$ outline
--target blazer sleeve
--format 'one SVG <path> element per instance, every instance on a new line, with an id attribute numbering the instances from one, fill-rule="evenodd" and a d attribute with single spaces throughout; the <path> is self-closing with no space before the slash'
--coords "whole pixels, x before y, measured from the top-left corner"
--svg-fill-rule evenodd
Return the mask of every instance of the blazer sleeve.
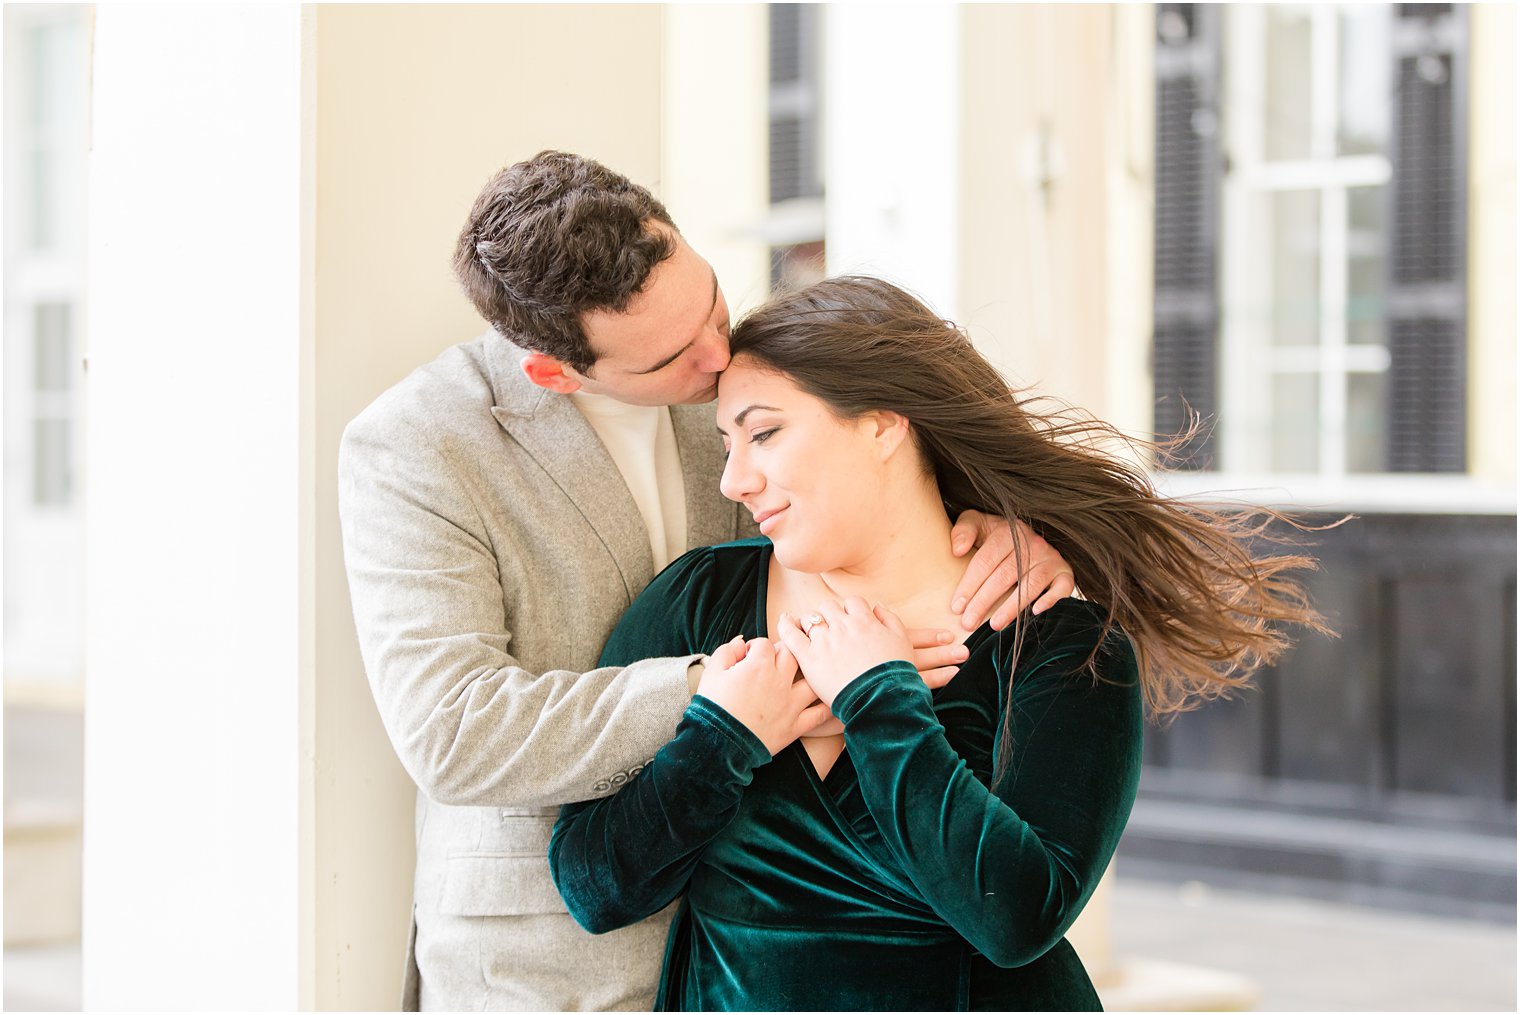
<path id="1" fill-rule="evenodd" d="M 664 908 L 683 891 L 706 846 L 737 814 L 744 788 L 752 781 L 754 769 L 772 758 L 758 738 L 717 704 L 697 694 L 687 709 L 673 739 L 613 796 L 564 806 L 551 838 L 549 862 L 553 878 L 571 916 L 590 933 L 602 933 L 635 923 Z M 720 607 L 712 608 L 711 550 L 694 550 L 671 565 L 635 600 L 604 648 L 602 662 L 617 662 L 648 653 L 674 653 L 694 650 L 721 640 L 737 620 Z"/>
<path id="2" fill-rule="evenodd" d="M 442 804 L 526 807 L 552 806 L 613 791 L 617 777 L 647 760 L 671 735 L 691 698 L 687 673 L 695 657 L 645 659 L 579 673 L 563 670 L 531 672 L 512 655 L 496 546 L 456 468 L 426 435 L 407 423 L 361 416 L 346 429 L 339 451 L 339 501 L 345 559 L 356 626 L 366 671 L 385 727 L 403 765 L 424 795 Z"/>
<path id="3" fill-rule="evenodd" d="M 1096 644 L 1101 621 L 1089 604 L 1066 601 L 1034 622 L 1046 628 L 1026 638 L 1025 655 L 1013 676 L 1009 762 L 989 787 L 976 778 L 946 739 L 927 688 L 907 663 L 887 663 L 872 669 L 845 687 L 835 701 L 866 803 L 890 849 L 930 906 L 993 963 L 1009 968 L 1034 961 L 1060 940 L 1096 887 L 1118 843 L 1136 794 L 1141 760 L 1142 716 L 1136 662 L 1127 638 L 1115 631 L 1098 656 L 1100 680 L 1080 670 Z"/>

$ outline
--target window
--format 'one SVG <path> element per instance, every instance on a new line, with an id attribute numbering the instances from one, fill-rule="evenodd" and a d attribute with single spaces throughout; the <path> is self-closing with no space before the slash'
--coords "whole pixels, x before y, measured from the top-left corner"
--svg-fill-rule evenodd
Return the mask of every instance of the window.
<path id="1" fill-rule="evenodd" d="M 1181 431 L 1184 404 L 1214 420 L 1214 430 L 1185 449 L 1187 467 L 1251 474 L 1306 474 L 1329 480 L 1382 472 L 1462 472 L 1465 468 L 1465 402 L 1462 130 L 1462 21 L 1450 5 L 1160 5 L 1157 24 L 1156 379 L 1158 433 Z"/>
<path id="2" fill-rule="evenodd" d="M 821 43 L 823 8 L 815 4 L 777 3 L 768 6 L 770 32 L 769 143 L 770 211 L 764 230 L 771 247 L 771 286 L 792 288 L 824 277 L 824 247 Z"/>

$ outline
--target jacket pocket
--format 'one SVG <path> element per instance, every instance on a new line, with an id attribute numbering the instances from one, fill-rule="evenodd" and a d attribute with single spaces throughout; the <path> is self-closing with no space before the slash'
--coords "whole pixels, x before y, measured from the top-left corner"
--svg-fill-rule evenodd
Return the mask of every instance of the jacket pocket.
<path id="1" fill-rule="evenodd" d="M 546 856 L 490 852 L 452 854 L 447 861 L 439 908 L 442 913 L 459 916 L 490 916 L 565 913 L 567 909 L 553 884 Z"/>
<path id="2" fill-rule="evenodd" d="M 482 810 L 473 815 L 481 820 L 470 849 L 447 851 L 439 908 L 442 913 L 459 916 L 501 916 L 568 912 L 553 884 L 548 862 L 548 849 L 557 810 L 551 813 Z"/>

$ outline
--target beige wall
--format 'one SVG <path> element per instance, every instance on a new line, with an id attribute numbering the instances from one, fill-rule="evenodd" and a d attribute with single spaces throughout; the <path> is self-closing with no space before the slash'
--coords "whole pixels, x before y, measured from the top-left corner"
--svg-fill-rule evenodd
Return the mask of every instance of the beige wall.
<path id="1" fill-rule="evenodd" d="M 769 248 L 759 238 L 758 227 L 768 210 L 768 19 L 765 4 L 675 5 L 665 8 L 663 159 L 657 190 L 691 245 L 713 265 L 735 318 L 765 298 L 769 279 Z"/>
<path id="2" fill-rule="evenodd" d="M 1470 11 L 1471 34 L 1469 208 L 1469 471 L 1479 479 L 1514 482 L 1516 472 L 1516 220 L 1516 119 L 1516 9 L 1511 5 L 1477 4 Z"/>
<path id="3" fill-rule="evenodd" d="M 1099 413 L 1104 409 L 1107 387 L 1103 371 L 1093 367 L 1104 359 L 1111 274 L 1106 254 L 1109 205 L 1105 171 L 1113 149 L 1105 130 L 1115 11 L 1108 5 L 968 5 L 962 8 L 961 208 L 960 213 L 960 314 L 981 349 L 1016 383 L 1033 385 Z M 1041 149 L 1047 154 L 1048 185 L 1040 186 Z"/>
<path id="4" fill-rule="evenodd" d="M 336 450 L 343 426 L 383 389 L 446 347 L 479 334 L 484 325 L 456 289 L 448 267 L 453 240 L 479 187 L 497 168 L 552 146 L 597 157 L 642 182 L 653 183 L 661 173 L 662 13 L 656 6 L 324 6 L 316 8 L 315 268 L 312 310 L 315 319 L 316 679 L 311 738 L 315 839 L 307 844 L 306 875 L 315 892 L 303 949 L 303 1008 L 382 1009 L 397 1005 L 410 892 L 413 792 L 384 735 L 363 675 L 350 616 L 336 513 Z"/>

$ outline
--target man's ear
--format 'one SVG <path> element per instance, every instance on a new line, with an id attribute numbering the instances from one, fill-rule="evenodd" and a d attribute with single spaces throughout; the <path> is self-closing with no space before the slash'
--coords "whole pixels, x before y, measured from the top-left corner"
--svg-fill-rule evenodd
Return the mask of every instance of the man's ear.
<path id="1" fill-rule="evenodd" d="M 581 387 L 580 381 L 572 376 L 563 362 L 546 354 L 530 352 L 521 361 L 522 370 L 533 384 L 557 393 L 568 394 L 577 390 Z"/>

